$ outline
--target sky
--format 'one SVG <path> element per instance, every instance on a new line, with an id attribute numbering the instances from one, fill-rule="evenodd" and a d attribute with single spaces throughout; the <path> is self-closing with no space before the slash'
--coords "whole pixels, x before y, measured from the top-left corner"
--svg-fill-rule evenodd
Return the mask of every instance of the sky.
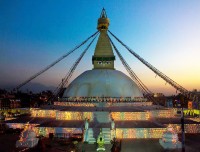
<path id="1" fill-rule="evenodd" d="M 0 88 L 7 88 L 15 86 L 21 83 L 33 75 L 82 42 L 96 31 L 97 21 L 103 7 L 106 9 L 107 15 L 110 20 L 109 30 L 113 33 L 134 51 L 151 64 L 183 87 L 189 90 L 200 89 L 200 0 L 116 0 L 58 0 L 46 0 L 42 1 L 38 0 L 0 0 Z M 156 75 L 143 64 L 130 54 L 116 41 L 112 38 L 117 47 L 132 69 L 149 89 L 155 92 L 161 92 L 168 95 L 172 94 L 176 94 L 176 90 Z M 85 45 L 37 78 L 31 81 L 31 83 L 38 83 L 47 86 L 57 86 L 62 79 L 87 45 Z M 90 48 L 80 63 L 71 80 L 75 78 L 84 71 L 92 69 L 92 63 L 91 59 L 95 48 L 96 40 Z M 116 56 L 115 68 L 128 74 L 118 58 Z"/>

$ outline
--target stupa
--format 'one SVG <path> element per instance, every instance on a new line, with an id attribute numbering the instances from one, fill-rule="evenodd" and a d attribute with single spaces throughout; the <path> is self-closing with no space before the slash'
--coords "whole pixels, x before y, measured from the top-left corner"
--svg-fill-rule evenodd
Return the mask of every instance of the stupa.
<path id="1" fill-rule="evenodd" d="M 79 102 L 83 102 L 83 104 L 88 103 L 88 101 L 93 101 L 93 106 L 98 108 L 102 108 L 108 107 L 111 102 L 116 100 L 125 101 L 129 101 L 138 99 L 145 100 L 141 91 L 134 81 L 127 76 L 123 72 L 116 70 L 114 65 L 115 57 L 107 32 L 110 22 L 106 14 L 105 9 L 103 9 L 99 19 L 98 20 L 97 28 L 100 33 L 94 53 L 92 59 L 93 69 L 86 71 L 80 75 L 73 81 L 69 85 L 64 93 L 62 101 L 75 101 L 74 105 Z M 103 127 L 102 132 L 106 135 L 104 141 L 107 145 L 115 136 L 115 130 L 112 128 L 104 128 L 105 124 L 110 126 L 109 123 L 115 123 L 111 122 L 112 116 L 107 110 L 102 109 L 101 111 L 92 112 L 92 117 L 87 118 L 85 119 L 90 119 L 90 123 L 95 124 L 98 128 Z M 98 134 L 99 128 L 97 132 L 95 128 L 89 128 L 84 130 L 84 142 L 94 143 L 98 140 L 95 134 Z M 82 99 L 87 99 L 83 101 Z"/>
<path id="2" fill-rule="evenodd" d="M 106 97 L 123 98 L 128 97 L 132 99 L 136 97 L 143 97 L 142 93 L 138 87 L 135 82 L 126 75 L 120 71 L 116 70 L 115 69 L 114 64 L 115 58 L 109 38 L 107 32 L 110 22 L 106 14 L 105 9 L 103 9 L 100 17 L 98 20 L 97 29 L 99 30 L 100 34 L 94 53 L 93 58 L 92 56 L 93 69 L 91 70 L 86 71 L 76 78 L 67 88 L 63 96 L 63 98 L 75 97 Z"/>

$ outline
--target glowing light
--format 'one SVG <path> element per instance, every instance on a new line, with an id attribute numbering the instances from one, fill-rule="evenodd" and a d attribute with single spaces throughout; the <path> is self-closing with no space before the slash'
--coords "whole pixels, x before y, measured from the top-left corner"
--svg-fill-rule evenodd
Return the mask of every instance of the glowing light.
<path id="1" fill-rule="evenodd" d="M 152 117 L 161 118 L 166 118 L 175 117 L 175 115 L 177 111 L 176 109 L 169 109 L 165 110 L 156 110 L 150 111 L 150 112 L 152 116 Z"/>
<path id="2" fill-rule="evenodd" d="M 123 120 L 148 120 L 149 118 L 149 113 L 147 112 L 111 112 L 111 114 L 112 118 L 116 121 Z"/>
<path id="3" fill-rule="evenodd" d="M 56 118 L 56 110 L 45 110 L 31 109 L 31 116 L 34 117 L 43 117 L 52 118 Z"/>
<path id="4" fill-rule="evenodd" d="M 164 131 L 166 131 L 166 128 L 116 128 L 116 138 L 133 138 L 131 139 L 138 138 L 161 138 Z"/>
<path id="5" fill-rule="evenodd" d="M 149 102 L 145 100 L 145 102 L 141 102 L 144 101 L 139 98 L 138 100 L 133 102 L 131 101 L 116 101 L 113 99 L 114 100 L 110 100 L 103 102 L 105 104 L 104 106 L 106 107 L 110 107 L 111 105 L 120 106 L 124 105 L 129 106 L 151 106 L 152 104 L 152 102 Z M 54 105 L 61 106 L 67 106 L 82 107 L 95 107 L 102 103 L 102 102 L 103 101 L 89 101 L 85 100 L 87 101 L 83 101 L 69 102 L 54 102 Z"/>
<path id="6" fill-rule="evenodd" d="M 184 125 L 185 129 L 185 133 L 200 133 L 200 124 L 186 124 Z M 172 126 L 174 131 L 178 133 L 181 133 L 181 125 L 179 124 L 171 124 L 171 126 Z"/>
<path id="7" fill-rule="evenodd" d="M 86 118 L 90 120 L 93 120 L 93 113 L 91 112 L 84 112 L 68 111 L 58 111 L 56 115 L 56 119 L 61 120 L 85 120 Z"/>

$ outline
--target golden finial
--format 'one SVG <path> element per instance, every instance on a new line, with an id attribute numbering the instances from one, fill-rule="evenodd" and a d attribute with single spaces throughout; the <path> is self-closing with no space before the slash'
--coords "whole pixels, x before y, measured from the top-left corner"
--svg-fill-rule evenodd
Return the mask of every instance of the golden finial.
<path id="1" fill-rule="evenodd" d="M 107 19 L 107 15 L 105 9 L 103 8 L 99 19 L 98 20 L 98 24 L 97 28 L 99 31 L 103 30 L 107 30 L 110 22 L 108 18 Z"/>

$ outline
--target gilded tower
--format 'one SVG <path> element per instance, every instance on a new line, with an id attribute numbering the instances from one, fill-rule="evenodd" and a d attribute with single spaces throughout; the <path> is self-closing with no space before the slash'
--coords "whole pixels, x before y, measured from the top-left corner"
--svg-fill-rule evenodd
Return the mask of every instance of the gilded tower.
<path id="1" fill-rule="evenodd" d="M 110 22 L 108 18 L 107 17 L 105 9 L 103 9 L 101 13 L 99 20 L 98 18 L 98 22 L 97 29 L 99 30 L 100 34 L 95 50 L 94 55 L 92 58 L 92 62 L 94 66 L 94 69 L 114 69 L 114 63 L 115 57 L 107 34 L 108 27 Z"/>

